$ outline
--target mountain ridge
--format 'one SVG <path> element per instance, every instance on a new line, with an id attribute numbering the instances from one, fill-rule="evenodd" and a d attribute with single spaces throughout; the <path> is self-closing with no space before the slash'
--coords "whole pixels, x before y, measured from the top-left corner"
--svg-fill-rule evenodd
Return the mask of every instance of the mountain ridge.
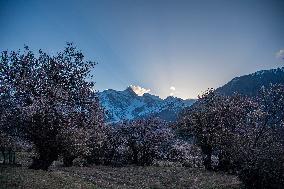
<path id="1" fill-rule="evenodd" d="M 236 93 L 243 95 L 252 96 L 256 96 L 262 86 L 267 87 L 271 84 L 284 84 L 284 66 L 279 68 L 266 70 L 262 70 L 249 74 L 241 76 L 236 77 L 221 87 L 217 88 L 216 91 L 224 95 L 226 95 L 230 96 Z"/>
<path id="2" fill-rule="evenodd" d="M 150 117 L 152 116 L 160 118 L 167 121 L 175 121 L 182 110 L 191 106 L 198 100 L 196 99 L 182 99 L 177 97 L 169 96 L 164 99 L 149 93 L 145 93 L 141 95 L 136 94 L 130 86 L 122 91 L 118 91 L 110 89 L 97 93 L 102 106 L 106 109 L 106 118 L 107 122 L 116 122 L 121 121 L 125 119 L 134 119 Z M 258 71 L 247 75 L 239 76 L 234 78 L 224 85 L 216 89 L 216 92 L 225 95 L 231 96 L 237 93 L 243 95 L 251 96 L 255 96 L 263 86 L 267 87 L 271 84 L 284 84 L 284 67 L 274 69 Z"/>
<path id="3" fill-rule="evenodd" d="M 106 109 L 106 118 L 107 122 L 117 122 L 126 119 L 134 119 L 155 116 L 167 121 L 174 121 L 177 117 L 181 110 L 192 105 L 195 101 L 195 99 L 188 99 L 184 100 L 180 98 L 171 96 L 163 99 L 158 96 L 149 93 L 145 93 L 141 96 L 136 94 L 131 87 L 127 87 L 124 91 L 117 91 L 112 89 L 108 89 L 97 93 L 102 106 Z"/>

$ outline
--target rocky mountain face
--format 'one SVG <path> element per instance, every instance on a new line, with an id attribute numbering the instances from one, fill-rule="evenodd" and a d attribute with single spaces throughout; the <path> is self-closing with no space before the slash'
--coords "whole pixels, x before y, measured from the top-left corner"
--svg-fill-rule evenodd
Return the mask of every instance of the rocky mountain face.
<path id="1" fill-rule="evenodd" d="M 98 93 L 99 98 L 102 105 L 105 109 L 108 122 L 115 122 L 120 121 L 126 119 L 134 119 L 155 116 L 167 121 L 172 121 L 176 120 L 178 115 L 183 108 L 191 106 L 195 101 L 195 99 L 189 99 L 185 100 L 175 97 L 170 96 L 165 99 L 162 99 L 157 96 L 147 93 L 143 94 L 143 96 L 139 96 L 133 91 L 131 87 L 129 87 L 123 91 L 118 91 L 110 89 L 103 91 Z"/>
<path id="2" fill-rule="evenodd" d="M 268 88 L 270 84 L 284 84 L 284 67 L 275 69 L 268 70 L 264 70 L 256 72 L 251 74 L 238 77 L 235 78 L 223 86 L 217 89 L 216 90 L 220 93 L 226 95 L 232 95 L 236 93 L 244 95 L 253 96 L 255 96 L 263 86 Z"/>

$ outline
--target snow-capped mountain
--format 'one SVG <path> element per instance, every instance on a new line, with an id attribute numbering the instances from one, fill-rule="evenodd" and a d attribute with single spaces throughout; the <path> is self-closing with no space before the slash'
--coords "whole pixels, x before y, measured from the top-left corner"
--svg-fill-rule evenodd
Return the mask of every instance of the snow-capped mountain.
<path id="1" fill-rule="evenodd" d="M 195 99 L 189 99 L 185 100 L 175 97 L 170 96 L 165 99 L 161 99 L 160 97 L 147 93 L 143 94 L 142 96 L 138 96 L 130 86 L 126 90 L 122 91 L 118 91 L 110 89 L 97 93 L 100 100 L 101 105 L 105 108 L 106 112 L 107 122 L 115 122 L 120 121 L 124 119 L 134 119 L 152 116 L 155 116 L 168 121 L 174 121 L 177 117 L 180 112 L 183 108 L 191 106 L 195 101 Z"/>

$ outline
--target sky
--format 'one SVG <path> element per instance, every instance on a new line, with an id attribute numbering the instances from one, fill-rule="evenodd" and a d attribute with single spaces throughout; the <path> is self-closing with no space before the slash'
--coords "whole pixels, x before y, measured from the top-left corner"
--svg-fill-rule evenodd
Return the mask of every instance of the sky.
<path id="1" fill-rule="evenodd" d="M 0 51 L 22 49 L 26 43 L 33 50 L 42 49 L 50 53 L 54 53 L 63 49 L 67 42 L 73 42 L 85 55 L 87 59 L 96 61 L 98 64 L 93 71 L 95 77 L 96 89 L 100 91 L 107 89 L 123 90 L 131 85 L 141 95 L 146 91 L 164 98 L 171 95 L 183 98 L 195 98 L 208 88 L 216 88 L 223 85 L 235 77 L 261 70 L 275 68 L 283 66 L 284 62 L 280 60 L 284 53 L 284 0 L 112 0 L 0 0 Z"/>

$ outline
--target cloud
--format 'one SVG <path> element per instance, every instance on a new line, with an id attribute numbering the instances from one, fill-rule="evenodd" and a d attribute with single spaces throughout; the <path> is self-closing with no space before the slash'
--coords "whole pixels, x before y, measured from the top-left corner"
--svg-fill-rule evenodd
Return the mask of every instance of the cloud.
<path id="1" fill-rule="evenodd" d="M 279 50 L 276 54 L 276 58 L 279 59 L 284 59 L 284 49 Z"/>
<path id="2" fill-rule="evenodd" d="M 170 89 L 171 91 L 175 91 L 176 90 L 174 86 L 171 86 Z"/>
<path id="3" fill-rule="evenodd" d="M 171 93 L 170 91 L 170 96 L 176 95 L 175 94 L 176 88 L 173 86 L 171 86 L 170 89 Z"/>
<path id="4" fill-rule="evenodd" d="M 149 93 L 151 90 L 150 89 L 146 89 L 142 87 L 135 85 L 130 85 L 130 86 L 135 93 L 139 96 L 141 96 L 145 93 Z"/>

